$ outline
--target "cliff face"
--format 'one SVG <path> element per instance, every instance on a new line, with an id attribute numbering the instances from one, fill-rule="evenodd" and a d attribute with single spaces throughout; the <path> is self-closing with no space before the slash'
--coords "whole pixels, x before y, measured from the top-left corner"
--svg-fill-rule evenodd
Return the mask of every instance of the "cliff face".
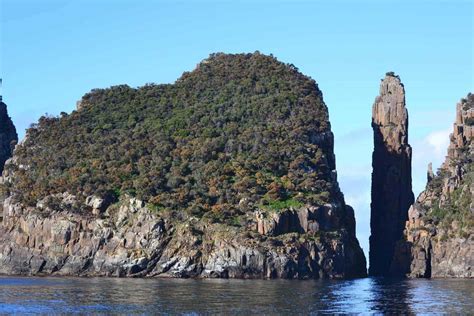
<path id="1" fill-rule="evenodd" d="M 258 231 L 257 219 L 251 227 L 244 229 L 219 223 L 207 223 L 193 217 L 177 219 L 174 214 L 157 214 L 142 201 L 125 197 L 122 201 L 107 208 L 100 219 L 72 213 L 67 214 L 53 211 L 47 219 L 8 199 L 4 203 L 4 222 L 0 239 L 0 259 L 2 264 L 0 270 L 2 274 L 88 276 L 155 277 L 254 278 L 336 278 L 361 277 L 366 274 L 364 256 L 354 236 L 339 226 L 337 230 L 326 231 L 322 228 L 299 233 L 284 217 L 274 216 L 281 228 L 277 231 L 263 233 Z M 353 219 L 353 213 L 336 206 L 332 210 L 340 213 L 328 216 L 333 220 L 337 217 Z M 65 194 L 57 197 L 63 204 L 76 203 L 75 197 Z M 303 208 L 298 212 L 327 215 L 323 210 Z M 331 224 L 319 221 L 325 225 Z"/>
<path id="2" fill-rule="evenodd" d="M 216 54 L 199 64 L 193 72 L 184 74 L 174 85 L 149 85 L 137 89 L 121 86 L 92 91 L 81 99 L 78 111 L 58 118 L 41 118 L 37 127 L 28 130 L 26 140 L 17 147 L 3 174 L 3 189 L 8 193 L 3 202 L 4 214 L 0 236 L 0 273 L 37 275 L 138 276 L 261 278 L 335 278 L 366 276 L 365 258 L 356 238 L 354 212 L 345 202 L 337 182 L 333 149 L 334 143 L 326 107 L 316 83 L 298 72 L 294 66 L 283 64 L 270 57 L 256 53 L 236 55 Z"/>
<path id="3" fill-rule="evenodd" d="M 4 165 L 7 159 L 9 159 L 12 155 L 13 149 L 18 139 L 15 127 L 12 122 L 10 117 L 8 116 L 6 104 L 0 101 L 0 173 L 3 172 Z"/>
<path id="4" fill-rule="evenodd" d="M 429 170 L 427 187 L 420 195 L 415 204 L 411 206 L 406 224 L 403 238 L 397 245 L 392 266 L 392 273 L 398 275 L 407 275 L 411 277 L 474 277 L 474 240 L 473 236 L 474 226 L 474 176 L 473 153 L 474 121 L 474 95 L 470 94 L 457 104 L 456 119 L 453 132 L 450 136 L 450 142 L 446 159 L 436 176 Z"/>
<path id="5" fill-rule="evenodd" d="M 414 199 L 411 184 L 411 163 L 412 151 L 408 141 L 408 114 L 405 105 L 405 94 L 404 87 L 398 76 L 388 73 L 381 83 L 380 88 L 380 94 L 374 102 L 372 116 L 372 125 L 374 132 L 374 142 L 372 184 L 370 256 L 369 275 L 388 275 L 396 242 L 400 239 L 403 234 L 404 224 L 408 217 L 408 210 Z"/>

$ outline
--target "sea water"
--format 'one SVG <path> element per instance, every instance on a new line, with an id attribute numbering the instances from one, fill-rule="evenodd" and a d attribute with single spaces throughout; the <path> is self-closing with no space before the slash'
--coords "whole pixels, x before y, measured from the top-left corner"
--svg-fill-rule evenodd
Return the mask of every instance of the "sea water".
<path id="1" fill-rule="evenodd" d="M 423 279 L 412 280 L 373 278 L 340 281 L 324 280 L 289 281 L 285 280 L 204 280 L 182 279 L 122 279 L 108 278 L 0 277 L 0 313 L 78 313 L 89 314 L 93 313 L 106 314 L 185 314 L 189 315 L 212 314 L 306 314 L 329 313 L 371 313 L 426 314 L 430 313 L 457 314 L 474 313 L 474 280 L 438 279 L 429 280 Z"/>

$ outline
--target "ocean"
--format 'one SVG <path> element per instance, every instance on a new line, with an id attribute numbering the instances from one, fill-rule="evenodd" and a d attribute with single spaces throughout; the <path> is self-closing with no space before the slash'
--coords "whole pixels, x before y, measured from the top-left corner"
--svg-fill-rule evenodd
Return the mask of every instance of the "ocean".
<path id="1" fill-rule="evenodd" d="M 465 314 L 474 312 L 474 280 L 456 279 L 418 279 L 414 280 L 371 278 L 338 281 L 334 280 L 223 280 L 161 279 L 76 278 L 47 277 L 0 277 L 0 313 L 31 313 L 50 314 L 54 313 L 107 314 L 169 314 L 192 315 L 225 314 L 257 314 L 261 315 L 290 314 L 377 313 L 410 314 Z"/>

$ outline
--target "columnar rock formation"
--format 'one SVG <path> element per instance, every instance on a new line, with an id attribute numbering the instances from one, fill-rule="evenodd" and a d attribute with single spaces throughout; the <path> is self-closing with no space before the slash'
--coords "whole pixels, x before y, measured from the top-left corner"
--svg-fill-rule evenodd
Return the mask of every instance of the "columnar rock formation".
<path id="1" fill-rule="evenodd" d="M 0 175 L 3 171 L 4 165 L 6 160 L 10 158 L 12 155 L 13 148 L 18 140 L 16 130 L 10 117 L 8 116 L 6 104 L 0 100 Z"/>
<path id="2" fill-rule="evenodd" d="M 450 136 L 450 142 L 446 159 L 436 175 L 429 181 L 425 190 L 421 193 L 416 202 L 410 209 L 403 238 L 397 245 L 391 270 L 393 274 L 415 277 L 474 277 L 474 176 L 473 151 L 474 125 L 474 95 L 470 94 L 457 104 L 456 119 L 453 132 Z"/>
<path id="3" fill-rule="evenodd" d="M 370 255 L 369 275 L 388 275 L 396 242 L 402 237 L 405 223 L 408 217 L 408 209 L 414 201 L 411 184 L 411 164 L 412 150 L 408 142 L 408 114 L 405 105 L 405 94 L 404 87 L 399 78 L 392 73 L 387 73 L 380 86 L 380 94 L 375 100 L 373 107 L 372 125 L 374 132 L 374 142 L 372 184 Z"/>

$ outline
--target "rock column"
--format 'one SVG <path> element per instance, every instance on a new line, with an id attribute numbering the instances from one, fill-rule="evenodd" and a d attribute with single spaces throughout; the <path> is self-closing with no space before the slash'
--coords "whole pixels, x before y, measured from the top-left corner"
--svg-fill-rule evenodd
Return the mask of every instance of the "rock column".
<path id="1" fill-rule="evenodd" d="M 374 276 L 387 275 L 388 276 L 396 242 L 402 238 L 405 224 L 408 218 L 408 210 L 415 200 L 412 190 L 411 168 L 412 150 L 408 142 L 408 114 L 405 104 L 405 94 L 404 87 L 398 76 L 388 72 L 380 86 L 380 95 L 376 97 L 373 107 L 372 120 L 372 125 L 374 132 L 374 149 L 372 162 L 373 174 L 372 172 L 370 259 L 369 274 Z"/>

